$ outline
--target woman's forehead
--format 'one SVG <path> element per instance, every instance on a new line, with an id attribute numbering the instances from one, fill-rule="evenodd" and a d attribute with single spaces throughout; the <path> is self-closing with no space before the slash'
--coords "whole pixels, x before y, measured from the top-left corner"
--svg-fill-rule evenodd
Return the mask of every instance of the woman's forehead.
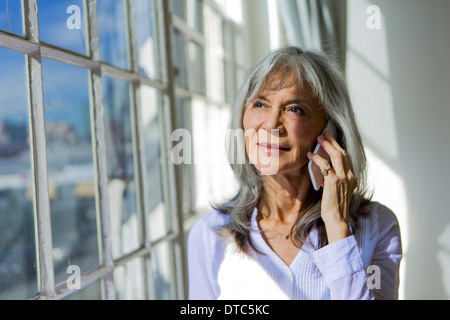
<path id="1" fill-rule="evenodd" d="M 298 79 L 296 72 L 291 72 L 290 74 L 276 73 L 272 73 L 267 76 L 257 95 L 268 95 L 273 94 L 284 89 L 291 88 L 295 88 L 299 90 L 297 92 L 303 95 L 313 97 L 313 92 L 308 83 L 302 79 Z"/>

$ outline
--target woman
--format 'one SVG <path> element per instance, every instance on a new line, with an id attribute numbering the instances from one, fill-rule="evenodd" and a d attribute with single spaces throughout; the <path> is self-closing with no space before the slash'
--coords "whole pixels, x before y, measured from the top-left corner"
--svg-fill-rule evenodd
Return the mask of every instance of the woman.
<path id="1" fill-rule="evenodd" d="M 202 217 L 190 231 L 188 243 L 190 299 L 398 299 L 399 266 L 402 255 L 399 225 L 394 214 L 379 203 L 371 202 L 367 192 L 365 173 L 366 160 L 344 78 L 336 64 L 323 54 L 290 47 L 270 52 L 259 60 L 247 73 L 234 105 L 229 128 L 236 132 L 242 130 L 246 133 L 227 145 L 231 166 L 241 186 L 235 197 Z M 318 191 L 314 189 L 308 167 L 310 161 L 321 169 L 323 180 Z M 328 156 L 311 153 L 318 143 Z M 235 161 L 236 150 L 238 159 L 243 154 L 246 161 Z M 334 135 L 324 127 L 335 128 Z"/>

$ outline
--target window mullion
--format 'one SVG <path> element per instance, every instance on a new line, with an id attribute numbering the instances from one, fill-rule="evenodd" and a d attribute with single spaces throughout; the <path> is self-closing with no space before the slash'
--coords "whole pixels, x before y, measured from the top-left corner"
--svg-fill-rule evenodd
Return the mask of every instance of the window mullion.
<path id="1" fill-rule="evenodd" d="M 97 225 L 99 244 L 100 264 L 106 266 L 111 272 L 103 278 L 103 288 L 105 297 L 108 301 L 115 299 L 115 292 L 113 275 L 114 263 L 112 249 L 108 187 L 108 180 L 106 148 L 106 139 L 104 117 L 103 94 L 101 70 L 100 68 L 89 70 L 89 77 L 91 101 L 91 125 L 93 145 L 94 162 L 96 178 L 96 199 Z M 97 0 L 86 0 L 87 22 L 89 53 L 90 57 L 95 61 L 100 61 L 100 51 L 99 36 L 97 14 Z"/>
<path id="2" fill-rule="evenodd" d="M 150 247 L 148 232 L 147 211 L 146 182 L 150 183 L 143 178 L 147 177 L 145 167 L 145 155 L 143 141 L 143 130 L 141 121 L 140 86 L 140 82 L 136 80 L 131 82 L 130 91 L 130 107 L 132 123 L 133 141 L 133 154 L 135 173 L 136 196 L 138 219 L 138 226 L 139 240 L 141 247 Z M 139 75 L 138 45 L 136 32 L 137 28 L 135 20 L 135 4 L 134 0 L 125 0 L 126 26 L 127 31 L 129 66 L 133 73 Z M 152 297 L 152 271 L 150 265 L 150 254 L 145 254 L 142 261 L 144 273 L 145 295 L 147 299 Z"/>
<path id="3" fill-rule="evenodd" d="M 173 230 L 176 236 L 173 242 L 174 246 L 174 258 L 173 269 L 176 282 L 178 299 L 184 299 L 187 295 L 187 285 L 188 281 L 186 272 L 187 268 L 187 260 L 185 246 L 185 239 L 182 215 L 182 186 L 181 182 L 182 174 L 181 166 L 176 167 L 170 160 L 166 169 L 168 169 L 171 199 L 170 200 L 171 206 L 172 226 Z M 172 55 L 172 32 L 173 28 L 169 1 L 163 1 L 165 48 L 165 58 L 166 62 L 168 86 L 167 88 L 169 107 L 165 109 L 166 125 L 166 132 L 171 136 L 171 130 L 176 127 L 176 120 L 174 116 L 176 113 L 175 82 L 174 69 Z M 167 146 L 169 155 L 173 145 L 169 140 Z"/>
<path id="4" fill-rule="evenodd" d="M 55 284 L 51 222 L 50 205 L 48 186 L 48 174 L 46 144 L 45 121 L 43 89 L 42 80 L 42 70 L 40 50 L 36 50 L 35 52 L 27 54 L 26 62 L 29 108 L 30 142 L 31 147 L 34 190 L 34 196 L 36 235 L 37 266 L 39 282 L 40 298 L 53 298 L 56 296 L 55 289 Z M 39 43 L 37 0 L 23 0 L 24 20 L 24 24 L 27 36 L 29 40 L 35 43 Z"/>

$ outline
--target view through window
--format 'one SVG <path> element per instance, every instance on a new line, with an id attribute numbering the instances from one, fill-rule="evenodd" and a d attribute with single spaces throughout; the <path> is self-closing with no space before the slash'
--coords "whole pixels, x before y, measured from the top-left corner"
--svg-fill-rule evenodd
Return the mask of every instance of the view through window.
<path id="1" fill-rule="evenodd" d="M 236 57 L 243 44 L 241 26 L 230 18 L 223 1 L 203 0 L 29 0 L 15 1 L 0 1 L 0 299 L 172 299 L 187 298 L 187 276 L 185 248 L 186 220 L 207 209 L 210 192 L 221 193 L 210 178 L 214 165 L 200 167 L 194 162 L 204 156 L 198 146 L 204 142 L 214 152 L 223 153 L 222 145 L 205 139 L 205 130 L 225 129 L 226 114 L 246 63 Z M 176 128 L 184 128 L 192 132 L 193 156 L 190 162 L 174 165 L 170 153 L 175 142 L 170 138 Z"/>

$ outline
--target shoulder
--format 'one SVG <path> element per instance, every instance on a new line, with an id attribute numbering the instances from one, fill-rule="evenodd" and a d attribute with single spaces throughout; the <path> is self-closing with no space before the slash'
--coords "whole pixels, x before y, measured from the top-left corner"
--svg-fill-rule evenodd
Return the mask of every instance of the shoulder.
<path id="1" fill-rule="evenodd" d="M 205 214 L 200 217 L 197 221 L 192 228 L 190 233 L 205 232 L 211 231 L 225 226 L 229 223 L 231 219 L 229 214 L 223 214 L 216 210 L 212 210 Z"/>
<path id="2" fill-rule="evenodd" d="M 386 206 L 377 202 L 371 202 L 368 206 L 364 208 L 366 214 L 361 216 L 359 220 L 359 229 L 357 233 L 360 239 L 361 245 L 365 244 L 369 246 L 398 246 L 398 250 L 401 250 L 401 239 L 399 222 L 394 212 Z"/>
<path id="3" fill-rule="evenodd" d="M 197 221 L 193 226 L 189 232 L 188 241 L 189 245 L 193 245 L 197 242 L 204 242 L 212 244 L 219 241 L 219 233 L 221 228 L 227 225 L 230 221 L 230 215 L 226 214 L 223 214 L 216 210 L 212 210 L 200 217 Z"/>
<path id="4" fill-rule="evenodd" d="M 372 225 L 377 226 L 377 230 L 380 235 L 387 231 L 391 230 L 393 228 L 399 228 L 398 220 L 395 214 L 391 209 L 384 205 L 378 202 L 372 202 L 363 209 L 367 213 L 361 217 L 361 220 L 366 222 L 365 225 L 369 223 Z"/>
<path id="5" fill-rule="evenodd" d="M 374 255 L 381 255 L 385 254 L 390 255 L 391 258 L 395 256 L 401 256 L 402 250 L 400 231 L 398 220 L 393 211 L 386 206 L 377 202 L 372 202 L 364 208 L 365 214 L 361 215 L 359 219 L 359 226 L 355 235 L 362 253 L 365 266 L 368 266 L 373 263 Z"/>

